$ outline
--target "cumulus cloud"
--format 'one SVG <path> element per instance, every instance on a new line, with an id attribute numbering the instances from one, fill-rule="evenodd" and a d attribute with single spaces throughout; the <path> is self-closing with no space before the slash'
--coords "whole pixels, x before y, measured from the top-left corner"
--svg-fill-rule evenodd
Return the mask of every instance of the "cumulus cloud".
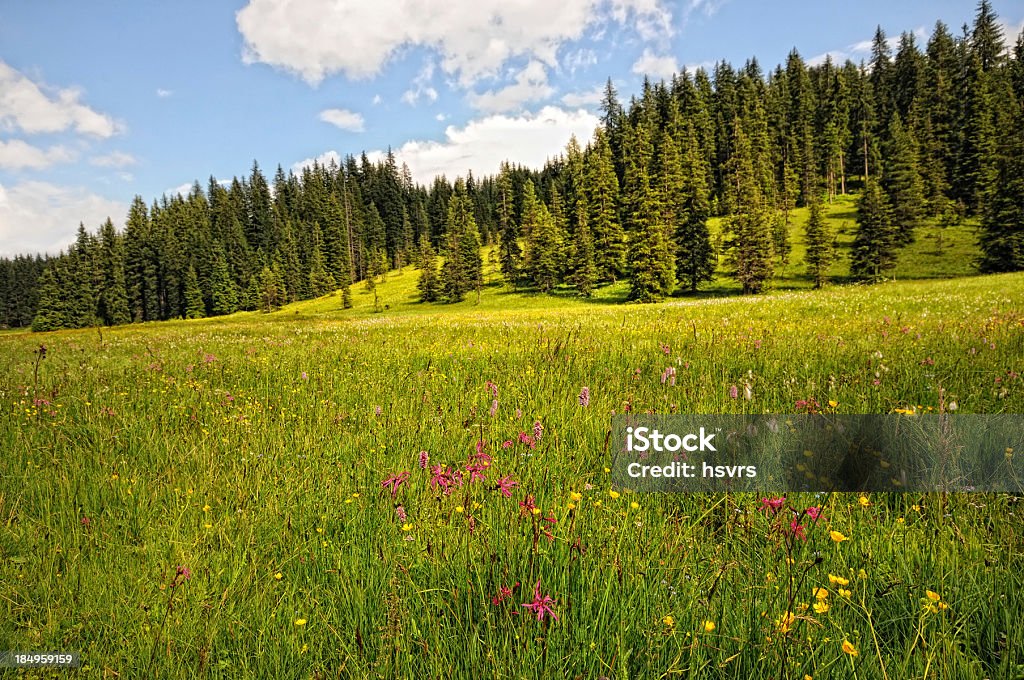
<path id="1" fill-rule="evenodd" d="M 305 168 L 312 167 L 315 163 L 321 166 L 329 166 L 331 165 L 340 166 L 342 162 L 340 154 L 335 150 L 331 150 L 317 156 L 302 160 L 293 164 L 291 168 L 295 174 L 300 175 Z"/>
<path id="2" fill-rule="evenodd" d="M 124 220 L 128 206 L 93 193 L 82 187 L 59 186 L 45 182 L 29 181 L 10 186 L 0 184 L 0 258 L 25 253 L 56 253 L 73 242 L 78 225 L 83 222 L 89 230 L 94 230 L 109 217 L 118 225 Z"/>
<path id="3" fill-rule="evenodd" d="M 554 89 L 548 83 L 546 67 L 540 61 L 531 61 L 521 70 L 517 74 L 512 84 L 497 90 L 491 90 L 478 94 L 470 94 L 469 99 L 470 105 L 479 110 L 491 113 L 499 113 L 517 109 L 527 103 L 541 101 L 548 98 L 554 93 Z"/>
<path id="4" fill-rule="evenodd" d="M 430 84 L 432 80 L 435 69 L 435 65 L 432 60 L 428 60 L 424 65 L 414 80 L 411 87 L 402 95 L 402 101 L 410 105 L 415 105 L 422 99 L 427 99 L 431 102 L 437 101 L 438 95 L 437 90 Z"/>
<path id="5" fill-rule="evenodd" d="M 320 120 L 331 124 L 343 130 L 354 132 L 360 132 L 364 131 L 364 119 L 362 115 L 345 109 L 334 108 L 322 111 L 319 116 Z"/>
<path id="6" fill-rule="evenodd" d="M 11 170 L 31 169 L 36 170 L 46 168 L 54 164 L 71 161 L 76 157 L 74 152 L 62 146 L 52 146 L 47 149 L 39 148 L 19 139 L 12 139 L 8 141 L 0 139 L 0 169 Z"/>
<path id="7" fill-rule="evenodd" d="M 108 138 L 121 131 L 121 126 L 109 116 L 101 113 L 80 102 L 82 92 L 75 88 L 56 89 L 33 81 L 4 62 L 0 60 L 0 130 L 12 131 L 17 130 L 30 134 L 59 132 L 69 130 L 100 138 Z"/>
<path id="8" fill-rule="evenodd" d="M 133 165 L 137 162 L 136 158 L 129 153 L 118 151 L 114 151 L 109 153 L 93 157 L 89 162 L 93 165 L 98 167 L 121 168 Z"/>
<path id="9" fill-rule="evenodd" d="M 264 63 L 293 72 L 314 86 L 331 74 L 340 73 L 352 79 L 373 77 L 404 47 L 423 47 L 437 51 L 443 72 L 455 76 L 464 88 L 484 77 L 497 75 L 502 65 L 511 58 L 534 59 L 553 67 L 561 45 L 581 39 L 587 28 L 613 21 L 636 30 L 643 38 L 671 32 L 671 13 L 662 0 L 517 0 L 448 0 L 444 2 L 396 2 L 370 3 L 359 0 L 252 0 L 236 14 L 236 23 L 244 41 L 243 58 L 246 63 Z"/>
<path id="10" fill-rule="evenodd" d="M 632 72 L 636 74 L 650 76 L 655 79 L 663 79 L 667 80 L 680 71 L 678 63 L 675 57 L 670 55 L 666 55 L 660 56 L 655 54 L 649 49 L 645 49 L 642 55 L 632 66 Z"/>
<path id="11" fill-rule="evenodd" d="M 598 85 L 591 89 L 579 92 L 568 93 L 562 96 L 561 101 L 564 105 L 574 108 L 584 106 L 590 106 L 598 104 L 602 101 L 604 94 L 604 85 Z"/>
<path id="12" fill-rule="evenodd" d="M 158 88 L 156 92 L 157 97 L 162 98 L 167 98 L 173 95 L 173 91 L 168 89 Z"/>
<path id="13" fill-rule="evenodd" d="M 397 161 L 408 165 L 415 181 L 424 184 L 430 184 L 436 176 L 443 174 L 452 180 L 470 170 L 477 176 L 495 174 L 504 160 L 538 169 L 548 159 L 561 153 L 573 134 L 579 139 L 589 139 L 600 122 L 596 116 L 583 110 L 569 111 L 553 106 L 546 106 L 536 113 L 513 116 L 498 114 L 471 121 L 463 127 L 450 126 L 446 129 L 444 141 L 409 141 L 394 151 Z M 315 160 L 323 164 L 333 161 L 340 163 L 339 153 L 332 150 L 314 159 L 310 158 L 295 164 L 292 168 L 297 172 Z M 383 150 L 366 154 L 374 161 L 385 157 Z"/>

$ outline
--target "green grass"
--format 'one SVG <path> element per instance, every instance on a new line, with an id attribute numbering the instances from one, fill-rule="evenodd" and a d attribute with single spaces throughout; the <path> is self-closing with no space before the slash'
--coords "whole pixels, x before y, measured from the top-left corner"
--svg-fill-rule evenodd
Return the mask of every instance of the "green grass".
<path id="1" fill-rule="evenodd" d="M 855 496 L 791 494 L 789 507 L 821 506 L 826 519 L 807 527 L 808 541 L 786 541 L 787 519 L 768 517 L 754 495 L 611 495 L 606 438 L 613 412 L 788 413 L 811 397 L 838 413 L 886 413 L 909 408 L 927 412 L 956 401 L 961 413 L 1018 413 L 1024 403 L 1024 274 L 834 287 L 826 291 L 780 290 L 758 297 L 681 298 L 654 306 L 619 305 L 623 284 L 601 290 L 595 300 L 509 293 L 496 283 L 492 265 L 482 296 L 454 305 L 417 305 L 414 269 L 394 273 L 378 288 L 386 311 L 374 314 L 372 294 L 357 286 L 351 311 L 334 295 L 264 314 L 44 334 L 6 333 L 0 344 L 0 649 L 80 651 L 85 677 L 552 678 L 572 677 L 803 678 L 1012 678 L 1024 674 L 1022 505 L 1012 496 L 915 494 Z M 480 441 L 493 460 L 485 482 L 472 482 L 445 496 L 416 462 L 423 449 L 434 463 L 464 465 Z M 537 622 L 523 607 L 538 580 L 560 620 Z M 393 500 L 380 486 L 385 477 L 406 470 L 412 474 Z M 536 449 L 517 441 L 537 422 L 544 428 Z M 828 588 L 828 612 L 813 611 L 815 587 Z M 519 482 L 509 499 L 494 489 L 502 475 Z M 519 502 L 533 495 L 542 513 L 521 515 Z M 659 380 L 668 365 L 678 369 L 675 387 Z M 189 567 L 191 579 L 174 585 L 177 566 Z M 583 385 L 592 391 L 589 407 L 576 400 Z M 511 597 L 495 605 L 491 599 L 518 583 Z M 787 631 L 778 624 L 787 611 L 795 615 Z M 851 538 L 839 544 L 829 538 L 833 529 Z M 925 595 L 939 593 L 942 610 Z"/>

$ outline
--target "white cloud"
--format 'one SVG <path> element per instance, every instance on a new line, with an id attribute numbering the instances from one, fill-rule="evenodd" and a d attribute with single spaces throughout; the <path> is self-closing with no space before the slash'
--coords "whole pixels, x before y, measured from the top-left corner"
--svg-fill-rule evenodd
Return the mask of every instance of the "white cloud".
<path id="1" fill-rule="evenodd" d="M 236 24 L 244 40 L 243 59 L 246 63 L 265 63 L 293 72 L 314 86 L 331 74 L 340 73 L 352 79 L 373 77 L 404 47 L 423 47 L 436 50 L 440 57 L 440 68 L 467 87 L 484 77 L 496 75 L 509 58 L 522 57 L 555 66 L 558 49 L 565 43 L 581 39 L 586 29 L 612 20 L 636 30 L 643 38 L 671 32 L 671 13 L 664 0 L 517 0 L 448 0 L 444 2 L 367 2 L 360 0 L 252 0 L 236 14 Z"/>
<path id="2" fill-rule="evenodd" d="M 1000 25 L 1008 51 L 1012 52 L 1019 35 L 1024 31 L 1024 18 L 1015 24 L 1004 20 L 1000 20 Z"/>
<path id="3" fill-rule="evenodd" d="M 476 109 L 491 113 L 504 112 L 520 108 L 523 104 L 540 101 L 548 98 L 554 93 L 554 89 L 548 83 L 546 67 L 540 61 L 531 61 L 521 70 L 517 73 L 514 83 L 498 90 L 490 90 L 480 94 L 473 93 L 469 95 L 469 103 Z"/>
<path id="4" fill-rule="evenodd" d="M 167 98 L 173 95 L 173 91 L 168 89 L 158 88 L 156 92 L 157 97 L 162 98 Z"/>
<path id="5" fill-rule="evenodd" d="M 85 224 L 88 229 L 94 230 L 109 217 L 118 226 L 123 220 L 129 206 L 92 193 L 82 187 L 57 186 L 46 182 L 29 181 L 10 186 L 0 185 L 0 257 L 7 257 L 22 253 L 44 252 L 54 254 L 74 241 L 79 222 Z"/>
<path id="6" fill-rule="evenodd" d="M 2 61 L 0 61 L 0 130 L 12 131 L 19 130 L 29 134 L 58 132 L 71 129 L 79 133 L 102 138 L 107 138 L 121 131 L 121 126 L 109 116 L 100 113 L 79 101 L 82 93 L 77 88 L 56 89 L 34 82 Z"/>
<path id="7" fill-rule="evenodd" d="M 577 70 L 585 69 L 598 63 L 598 57 L 594 50 L 581 48 L 570 53 L 562 59 L 562 68 L 567 70 L 571 75 L 575 75 Z"/>
<path id="8" fill-rule="evenodd" d="M 100 167 L 120 168 L 133 165 L 137 162 L 136 158 L 132 155 L 128 153 L 119 151 L 114 151 L 107 154 L 97 156 L 90 159 L 90 163 L 95 166 Z"/>
<path id="9" fill-rule="evenodd" d="M 442 122 L 447 119 L 447 116 L 443 113 L 438 113 L 435 117 L 435 118 L 438 122 Z"/>
<path id="10" fill-rule="evenodd" d="M 74 152 L 62 146 L 52 146 L 45 150 L 27 143 L 19 139 L 12 139 L 8 141 L 0 139 L 0 169 L 10 170 L 33 169 L 42 169 L 57 163 L 72 161 L 76 158 Z"/>
<path id="11" fill-rule="evenodd" d="M 354 132 L 360 132 L 364 131 L 364 120 L 362 115 L 345 109 L 334 108 L 325 110 L 320 113 L 319 118 L 321 121 L 329 123 L 343 130 Z"/>
<path id="12" fill-rule="evenodd" d="M 437 100 L 438 94 L 435 88 L 430 85 L 435 69 L 435 65 L 433 60 L 427 60 L 414 80 L 411 87 L 402 96 L 402 101 L 411 106 L 416 105 L 420 99 L 425 98 L 433 102 Z"/>
<path id="13" fill-rule="evenodd" d="M 450 126 L 446 128 L 444 141 L 409 141 L 394 151 L 398 162 L 408 164 L 415 181 L 425 184 L 432 182 L 434 177 L 444 173 L 451 180 L 471 170 L 478 177 L 497 173 L 503 160 L 539 169 L 547 159 L 562 153 L 571 136 L 575 135 L 579 139 L 589 139 L 600 122 L 596 116 L 583 110 L 569 111 L 553 106 L 546 106 L 538 112 L 513 116 L 498 114 L 471 121 L 463 127 Z M 367 155 L 372 159 L 383 158 L 383 152 L 379 151 Z"/>
<path id="14" fill-rule="evenodd" d="M 567 93 L 561 98 L 561 102 L 567 106 L 575 108 L 582 106 L 590 106 L 598 104 L 602 101 L 604 94 L 604 86 L 598 85 L 591 89 L 581 92 Z"/>
<path id="15" fill-rule="evenodd" d="M 842 64 L 848 59 L 858 62 L 862 59 L 866 61 L 871 52 L 873 44 L 873 38 L 853 43 L 844 49 L 832 50 L 812 57 L 805 62 L 810 66 L 817 66 L 824 63 L 827 57 L 831 57 L 833 63 Z M 887 36 L 886 43 L 893 56 L 897 50 L 901 39 L 901 34 Z M 922 26 L 912 31 L 919 44 L 927 39 L 927 30 Z"/>
<path id="16" fill-rule="evenodd" d="M 331 150 L 317 156 L 300 161 L 293 164 L 291 170 L 298 175 L 307 167 L 311 167 L 316 163 L 322 166 L 330 166 L 332 163 L 337 166 L 341 166 L 342 160 L 340 155 L 337 151 Z"/>
<path id="17" fill-rule="evenodd" d="M 680 69 L 676 58 L 670 55 L 659 56 L 654 54 L 650 49 L 646 49 L 638 60 L 632 65 L 632 72 L 636 74 L 650 76 L 654 79 L 670 79 L 674 74 L 678 73 Z"/>
<path id="18" fill-rule="evenodd" d="M 372 100 L 372 104 L 375 106 L 381 104 L 382 100 L 381 96 L 379 94 L 375 94 Z"/>

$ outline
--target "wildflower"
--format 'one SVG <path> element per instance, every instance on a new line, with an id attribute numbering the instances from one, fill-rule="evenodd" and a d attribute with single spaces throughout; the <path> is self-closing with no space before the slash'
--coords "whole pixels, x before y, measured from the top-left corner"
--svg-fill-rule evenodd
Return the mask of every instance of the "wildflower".
<path id="1" fill-rule="evenodd" d="M 398 505 L 395 509 L 396 516 L 398 520 L 404 523 L 407 519 L 407 514 L 405 510 L 403 505 Z"/>
<path id="2" fill-rule="evenodd" d="M 512 588 L 505 586 L 501 586 L 497 595 L 491 598 L 492 605 L 498 606 L 512 595 Z"/>
<path id="3" fill-rule="evenodd" d="M 381 406 L 377 405 L 374 410 L 376 416 L 380 416 L 382 412 L 382 410 Z"/>
<path id="4" fill-rule="evenodd" d="M 498 400 L 493 398 L 489 413 L 491 418 L 494 417 L 498 408 Z"/>
<path id="5" fill-rule="evenodd" d="M 752 386 L 749 383 L 745 383 L 744 388 L 744 398 L 748 401 L 752 400 L 753 396 Z"/>
<path id="6" fill-rule="evenodd" d="M 409 523 L 404 523 L 401 528 L 403 532 L 408 532 L 412 530 L 413 526 L 413 524 Z"/>
<path id="7" fill-rule="evenodd" d="M 802 540 L 806 541 L 807 537 L 806 536 L 804 527 L 800 524 L 795 519 L 790 522 L 790 530 L 793 536 Z"/>
<path id="8" fill-rule="evenodd" d="M 630 503 L 630 507 L 635 510 L 639 509 L 640 506 L 639 505 L 636 501 L 634 501 Z"/>
<path id="9" fill-rule="evenodd" d="M 456 506 L 455 511 L 455 512 L 460 514 L 464 513 L 464 506 L 458 505 L 460 506 Z"/>
<path id="10" fill-rule="evenodd" d="M 618 492 L 614 490 L 609 490 L 609 494 L 612 499 L 617 499 L 622 495 Z"/>
<path id="11" fill-rule="evenodd" d="M 427 451 L 423 450 L 419 454 L 419 467 L 422 469 L 427 469 L 429 460 L 429 455 Z"/>
<path id="12" fill-rule="evenodd" d="M 825 588 L 815 587 L 812 592 L 817 600 L 821 601 L 827 599 L 829 595 L 829 591 Z"/>
<path id="13" fill-rule="evenodd" d="M 829 581 L 832 585 L 842 585 L 844 586 L 849 584 L 849 580 L 845 578 L 831 574 L 828 575 Z"/>
<path id="14" fill-rule="evenodd" d="M 536 613 L 537 621 L 542 621 L 545 614 L 549 614 L 555 621 L 559 620 L 552 607 L 558 602 L 549 595 L 541 596 L 540 583 L 539 579 L 535 585 L 533 601 L 528 603 L 522 603 L 522 606 Z"/>
<path id="15" fill-rule="evenodd" d="M 858 578 L 865 580 L 868 578 L 867 572 L 862 568 L 858 570 Z"/>
<path id="16" fill-rule="evenodd" d="M 820 507 L 814 506 L 806 508 L 805 513 L 811 520 L 815 522 L 821 519 L 825 518 L 822 516 Z"/>
<path id="17" fill-rule="evenodd" d="M 738 389 L 736 385 L 731 385 L 728 393 L 730 398 L 734 400 L 738 398 Z"/>
<path id="18" fill-rule="evenodd" d="M 716 626 L 714 622 L 709 620 L 705 620 L 702 625 L 703 625 L 703 629 L 706 633 L 710 633 L 715 630 Z"/>
<path id="19" fill-rule="evenodd" d="M 860 496 L 858 499 L 858 502 L 861 507 L 865 507 L 865 508 L 871 505 L 871 504 L 868 498 L 864 496 Z"/>
<path id="20" fill-rule="evenodd" d="M 831 539 L 836 543 L 840 543 L 847 540 L 851 539 L 840 532 L 835 530 L 831 530 L 829 534 Z"/>
<path id="21" fill-rule="evenodd" d="M 797 617 L 791 612 L 787 611 L 779 617 L 775 623 L 780 633 L 785 634 L 790 631 Z"/>
<path id="22" fill-rule="evenodd" d="M 535 510 L 538 510 L 535 504 L 534 495 L 527 495 L 525 499 L 519 503 L 521 510 L 521 515 L 525 516 L 526 515 L 531 513 Z"/>
<path id="23" fill-rule="evenodd" d="M 927 599 L 937 602 L 941 599 L 939 594 L 933 591 L 926 590 L 926 595 Z"/>
<path id="24" fill-rule="evenodd" d="M 812 606 L 816 614 L 824 614 L 828 612 L 830 607 L 828 603 L 823 601 L 819 601 Z"/>
<path id="25" fill-rule="evenodd" d="M 497 488 L 505 498 L 512 498 L 512 489 L 516 486 L 518 486 L 518 482 L 512 480 L 511 476 L 507 475 L 497 480 Z"/>
<path id="26" fill-rule="evenodd" d="M 776 497 L 772 498 L 761 498 L 761 509 L 767 513 L 770 511 L 773 514 L 777 513 L 784 505 L 786 498 L 784 497 Z"/>
<path id="27" fill-rule="evenodd" d="M 837 401 L 833 400 L 829 400 L 828 402 L 828 406 L 832 408 L 836 408 L 839 405 Z"/>
<path id="28" fill-rule="evenodd" d="M 177 585 L 183 582 L 188 580 L 192 577 L 192 573 L 190 569 L 186 566 L 177 566 L 176 573 L 174 583 L 171 585 Z"/>
<path id="29" fill-rule="evenodd" d="M 586 386 L 582 387 L 582 388 L 578 397 L 578 401 L 579 405 L 585 407 L 589 406 L 590 400 L 590 388 Z"/>
<path id="30" fill-rule="evenodd" d="M 573 501 L 578 501 L 582 500 L 582 494 L 578 492 L 572 492 L 571 491 L 570 496 Z"/>
<path id="31" fill-rule="evenodd" d="M 391 491 L 391 497 L 394 499 L 400 486 L 407 481 L 411 473 L 408 471 L 403 471 L 396 475 L 392 475 L 384 480 L 381 484 L 382 487 L 390 487 Z"/>
<path id="32" fill-rule="evenodd" d="M 857 656 L 859 653 L 855 646 L 847 640 L 844 640 L 841 647 L 843 652 L 851 656 Z"/>
<path id="33" fill-rule="evenodd" d="M 667 615 L 662 618 L 662 622 L 666 627 L 670 628 L 674 628 L 675 624 L 674 618 L 670 615 Z"/>
<path id="34" fill-rule="evenodd" d="M 535 440 L 540 441 L 544 428 L 540 421 L 536 421 L 533 425 L 533 435 Z"/>
<path id="35" fill-rule="evenodd" d="M 462 473 L 458 470 L 453 469 L 449 466 L 444 466 L 440 464 L 431 467 L 432 477 L 430 481 L 430 485 L 442 489 L 444 495 L 449 495 L 455 487 L 462 487 Z"/>
<path id="36" fill-rule="evenodd" d="M 486 386 L 490 393 L 493 398 L 498 398 L 498 387 L 495 383 L 490 380 L 486 380 Z"/>
<path id="37" fill-rule="evenodd" d="M 303 618 L 299 618 L 294 621 L 294 625 L 301 627 L 301 626 L 305 626 L 307 622 L 307 620 Z"/>
<path id="38" fill-rule="evenodd" d="M 852 596 L 852 591 L 847 589 L 839 588 L 836 593 L 841 597 L 848 599 Z"/>
<path id="39" fill-rule="evenodd" d="M 90 525 L 91 521 L 89 517 L 85 516 L 83 516 L 80 521 L 80 524 L 88 528 Z"/>

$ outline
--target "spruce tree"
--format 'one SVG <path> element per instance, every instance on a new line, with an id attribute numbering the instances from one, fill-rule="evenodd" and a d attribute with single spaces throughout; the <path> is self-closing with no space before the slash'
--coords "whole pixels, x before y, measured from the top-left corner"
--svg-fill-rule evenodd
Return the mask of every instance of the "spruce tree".
<path id="1" fill-rule="evenodd" d="M 205 305 L 196 272 L 194 267 L 190 265 L 186 273 L 184 297 L 186 306 L 185 313 L 185 319 L 197 319 L 205 317 Z"/>
<path id="2" fill-rule="evenodd" d="M 528 234 L 525 262 L 526 271 L 532 283 L 542 292 L 550 292 L 559 282 L 563 263 L 562 252 L 562 242 L 553 217 L 543 203 L 536 197 L 533 182 L 528 179 L 524 186 L 522 212 L 522 230 Z"/>
<path id="3" fill-rule="evenodd" d="M 673 252 L 667 236 L 668 228 L 663 221 L 666 212 L 662 207 L 662 197 L 657 187 L 653 186 L 649 166 L 653 153 L 653 147 L 649 136 L 651 127 L 647 121 L 641 121 L 628 130 L 625 141 L 624 196 L 624 218 L 629 227 L 628 258 L 630 273 L 630 299 L 639 302 L 655 302 L 672 292 L 675 277 Z"/>
<path id="4" fill-rule="evenodd" d="M 912 131 L 903 125 L 898 113 L 894 113 L 889 128 L 891 150 L 883 182 L 889 197 L 892 219 L 896 229 L 896 237 L 899 244 L 904 245 L 913 241 L 915 229 L 920 223 L 925 211 L 924 183 L 921 176 L 918 143 Z"/>
<path id="5" fill-rule="evenodd" d="M 105 325 L 121 325 L 130 323 L 131 319 L 128 302 L 124 264 L 124 251 L 122 238 L 116 231 L 109 217 L 101 227 L 97 251 L 100 286 L 98 297 L 98 316 Z"/>
<path id="6" fill-rule="evenodd" d="M 313 248 L 310 256 L 309 289 L 312 297 L 320 297 L 335 289 L 336 281 L 332 274 L 327 270 L 321 248 L 321 235 L 318 223 L 314 223 L 312 236 L 313 242 Z"/>
<path id="7" fill-rule="evenodd" d="M 1008 111 L 1001 127 L 1004 131 L 998 143 L 994 145 L 985 164 L 985 180 L 982 188 L 983 204 L 979 242 L 982 252 L 978 265 L 982 272 L 1004 272 L 1024 270 L 1024 112 L 1019 104 L 1012 113 Z"/>
<path id="8" fill-rule="evenodd" d="M 734 211 L 725 221 L 727 261 L 733 270 L 732 274 L 741 285 L 744 294 L 761 292 L 765 284 L 773 276 L 772 228 L 770 216 L 760 185 L 756 180 L 752 149 L 749 138 L 737 118 L 733 128 L 733 154 L 727 164 L 727 179 L 733 199 Z"/>
<path id="9" fill-rule="evenodd" d="M 592 150 L 585 156 L 585 193 L 589 209 L 589 222 L 595 245 L 595 262 L 599 281 L 616 281 L 625 270 L 625 235 L 619 219 L 618 203 L 619 199 L 619 185 L 607 136 L 602 128 L 596 129 Z"/>
<path id="10" fill-rule="evenodd" d="M 814 283 L 814 288 L 821 288 L 828 279 L 828 271 L 835 258 L 833 236 L 824 219 L 822 201 L 820 195 L 812 195 L 810 202 L 810 215 L 805 227 L 805 239 L 806 247 L 805 262 L 807 266 L 807 271 Z"/>
<path id="11" fill-rule="evenodd" d="M 595 263 L 594 241 L 589 225 L 589 209 L 585 195 L 579 195 L 576 204 L 576 229 L 572 254 L 569 266 L 569 280 L 581 296 L 590 297 L 597 281 L 598 272 Z"/>
<path id="12" fill-rule="evenodd" d="M 36 332 L 50 331 L 68 327 L 68 319 L 66 314 L 65 297 L 57 272 L 58 263 L 64 260 L 65 256 L 63 254 L 59 259 L 54 261 L 44 271 L 39 281 L 37 309 L 31 325 L 32 330 Z"/>
<path id="13" fill-rule="evenodd" d="M 446 258 L 441 270 L 441 279 L 443 294 L 448 302 L 457 302 L 463 300 L 467 292 L 475 289 L 479 292 L 482 282 L 482 261 L 477 228 L 467 196 L 464 181 L 458 178 L 448 205 Z"/>
<path id="14" fill-rule="evenodd" d="M 420 236 L 420 253 L 419 257 L 421 273 L 417 284 L 420 302 L 435 302 L 440 298 L 441 286 L 437 266 L 437 256 L 430 242 L 428 233 Z"/>
<path id="15" fill-rule="evenodd" d="M 522 255 L 522 251 L 519 243 L 520 233 L 519 222 L 514 214 L 513 205 L 514 199 L 511 172 L 507 162 L 503 162 L 498 180 L 498 215 L 500 263 L 502 275 L 507 285 L 516 288 L 520 274 Z"/>
<path id="16" fill-rule="evenodd" d="M 897 246 L 895 232 L 891 220 L 890 209 L 884 193 L 876 179 L 870 177 L 858 202 L 857 215 L 858 229 L 852 246 L 851 263 L 851 275 L 859 279 L 875 283 L 884 277 L 885 272 L 895 267 Z"/>
<path id="17" fill-rule="evenodd" d="M 238 309 L 238 296 L 234 281 L 231 276 L 223 251 L 219 247 L 215 253 L 212 274 L 210 298 L 211 298 L 210 310 L 212 315 L 216 316 L 230 314 Z"/>
<path id="18" fill-rule="evenodd" d="M 676 274 L 680 284 L 692 292 L 696 291 L 701 284 L 712 280 L 716 263 L 707 222 L 710 215 L 710 206 L 706 164 L 700 152 L 697 136 L 692 125 L 688 121 L 683 130 L 681 163 L 682 167 L 681 206 L 682 211 L 676 226 L 675 239 Z"/>

